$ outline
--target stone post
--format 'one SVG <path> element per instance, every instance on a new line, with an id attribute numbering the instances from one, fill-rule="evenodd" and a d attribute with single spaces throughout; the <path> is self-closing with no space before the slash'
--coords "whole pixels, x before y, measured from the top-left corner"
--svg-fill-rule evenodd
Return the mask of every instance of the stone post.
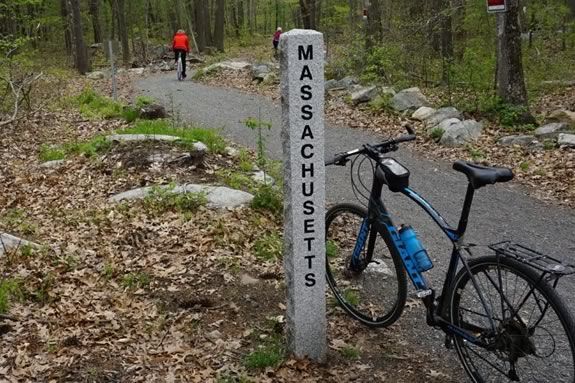
<path id="1" fill-rule="evenodd" d="M 325 175 L 324 152 L 324 46 L 322 33 L 310 30 L 293 30 L 283 34 L 280 41 L 282 108 L 282 133 L 284 168 L 284 264 L 287 292 L 287 311 L 286 318 L 289 350 L 297 357 L 306 357 L 319 362 L 324 361 L 326 350 L 325 253 Z"/>

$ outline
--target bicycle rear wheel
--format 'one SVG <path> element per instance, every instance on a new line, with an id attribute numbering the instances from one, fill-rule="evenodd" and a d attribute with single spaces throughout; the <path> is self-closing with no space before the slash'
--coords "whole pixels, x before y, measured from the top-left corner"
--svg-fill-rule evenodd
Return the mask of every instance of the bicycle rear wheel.
<path id="1" fill-rule="evenodd" d="M 533 269 L 517 261 L 503 257 L 487 256 L 470 261 L 469 266 L 485 302 L 484 306 L 467 270 L 463 268 L 457 275 L 451 289 L 450 306 L 450 315 L 454 324 L 463 328 L 472 329 L 476 336 L 481 336 L 490 347 L 483 348 L 473 344 L 460 337 L 454 336 L 455 347 L 460 360 L 469 376 L 473 382 L 506 382 L 510 381 L 531 382 L 575 382 L 575 327 L 573 319 L 554 289 L 540 278 L 540 274 Z"/>
<path id="2" fill-rule="evenodd" d="M 385 327 L 391 325 L 400 317 L 406 301 L 407 287 L 406 277 L 401 260 L 397 255 L 390 251 L 387 244 L 379 233 L 372 228 L 368 228 L 368 236 L 359 258 L 360 267 L 351 267 L 351 260 L 361 227 L 367 214 L 366 209 L 355 204 L 340 204 L 329 209 L 326 215 L 326 273 L 328 283 L 337 300 L 345 311 L 365 325 L 373 327 Z M 375 242 L 372 255 L 368 255 L 368 242 L 373 234 Z"/>
<path id="3" fill-rule="evenodd" d="M 179 81 L 183 81 L 184 80 L 183 75 L 183 67 L 181 55 L 177 54 L 179 55 L 177 62 L 177 78 Z"/>

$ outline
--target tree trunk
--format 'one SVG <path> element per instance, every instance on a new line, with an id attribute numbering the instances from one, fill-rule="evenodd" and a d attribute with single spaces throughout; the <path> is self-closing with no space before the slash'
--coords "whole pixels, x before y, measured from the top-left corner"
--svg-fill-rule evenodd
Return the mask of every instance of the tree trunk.
<path id="1" fill-rule="evenodd" d="M 68 21 L 68 15 L 67 0 L 60 0 L 60 12 L 64 29 L 64 38 L 66 51 L 69 57 L 72 55 L 72 41 L 69 22 Z"/>
<path id="2" fill-rule="evenodd" d="M 450 67 L 452 63 L 454 53 L 453 44 L 452 19 L 450 0 L 442 0 L 441 5 L 440 27 L 441 43 L 442 71 L 442 80 L 443 84 L 448 84 L 450 81 Z"/>
<path id="3" fill-rule="evenodd" d="M 380 0 L 370 0 L 368 11 L 367 36 L 366 34 L 366 46 L 368 49 L 374 46 L 382 40 L 383 36 L 382 29 Z"/>
<path id="4" fill-rule="evenodd" d="M 194 11 L 195 25 L 197 33 L 197 40 L 198 48 L 201 52 L 205 51 L 206 43 L 206 24 L 204 16 L 204 10 L 205 4 L 204 0 L 195 0 L 194 5 Z"/>
<path id="5" fill-rule="evenodd" d="M 219 51 L 224 52 L 224 45 L 225 23 L 225 0 L 217 0 L 217 5 L 215 19 L 215 29 L 214 34 L 215 42 L 216 46 Z"/>
<path id="6" fill-rule="evenodd" d="M 69 4 L 72 16 L 73 24 L 73 30 L 75 53 L 75 65 L 78 70 L 82 75 L 90 71 L 87 50 L 84 40 L 83 33 L 80 6 L 79 0 L 69 0 Z"/>
<path id="7" fill-rule="evenodd" d="M 101 27 L 99 15 L 100 0 L 90 0 L 89 12 L 91 16 L 94 36 L 94 43 L 102 43 L 103 40 L 102 37 Z"/>
<path id="8" fill-rule="evenodd" d="M 528 107 L 528 103 L 522 61 L 521 37 L 518 20 L 519 14 L 519 7 L 518 0 L 507 0 L 508 12 L 497 14 L 497 86 L 497 92 L 502 101 L 509 104 Z"/>
<path id="9" fill-rule="evenodd" d="M 304 29 L 315 29 L 315 0 L 299 0 L 301 17 L 304 25 Z"/>
<path id="10" fill-rule="evenodd" d="M 121 42 L 122 49 L 123 65 L 127 67 L 130 65 L 130 52 L 129 43 L 128 30 L 126 22 L 125 5 L 125 0 L 115 0 L 117 7 L 117 12 L 118 32 Z"/>

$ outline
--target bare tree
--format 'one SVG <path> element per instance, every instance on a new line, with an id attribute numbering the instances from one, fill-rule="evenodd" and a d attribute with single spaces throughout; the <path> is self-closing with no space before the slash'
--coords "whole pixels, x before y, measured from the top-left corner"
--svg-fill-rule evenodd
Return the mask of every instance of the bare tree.
<path id="1" fill-rule="evenodd" d="M 225 23 L 225 4 L 224 0 L 217 0 L 217 5 L 215 17 L 215 25 L 214 36 L 215 44 L 219 51 L 224 52 L 224 45 Z"/>
<path id="2" fill-rule="evenodd" d="M 123 62 L 124 66 L 130 66 L 130 52 L 129 43 L 128 30 L 126 22 L 125 0 L 113 0 L 116 6 L 117 14 L 116 13 L 117 18 L 118 32 L 120 39 L 122 47 Z"/>
<path id="3" fill-rule="evenodd" d="M 89 12 L 91 16 L 94 36 L 94 43 L 102 43 L 103 40 L 102 37 L 101 25 L 99 15 L 100 4 L 100 0 L 90 0 Z"/>

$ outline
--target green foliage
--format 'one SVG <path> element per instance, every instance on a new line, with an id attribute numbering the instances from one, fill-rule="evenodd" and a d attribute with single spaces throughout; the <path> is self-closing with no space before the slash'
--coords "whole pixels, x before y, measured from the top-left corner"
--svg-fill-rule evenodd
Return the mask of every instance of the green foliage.
<path id="1" fill-rule="evenodd" d="M 257 161 L 258 165 L 262 167 L 266 165 L 265 146 L 265 140 L 262 133 L 264 129 L 270 130 L 272 126 L 271 122 L 262 121 L 262 120 L 250 117 L 244 121 L 246 127 L 257 132 Z"/>
<path id="2" fill-rule="evenodd" d="M 387 111 L 391 110 L 390 102 L 393 97 L 391 94 L 387 93 L 385 94 L 379 95 L 368 103 L 371 110 L 376 112 Z"/>
<path id="3" fill-rule="evenodd" d="M 14 231 L 21 235 L 28 236 L 34 235 L 38 229 L 37 225 L 33 222 L 29 214 L 25 211 L 21 209 L 15 208 L 6 211 L 0 218 L 0 223 L 6 227 L 6 228 Z"/>
<path id="4" fill-rule="evenodd" d="M 171 185 L 168 187 L 153 187 L 148 195 L 144 199 L 144 206 L 149 209 L 157 212 L 170 211 L 174 211 L 182 213 L 195 212 L 202 206 L 207 205 L 207 198 L 205 193 L 174 193 L 173 188 L 174 190 L 175 185 Z"/>
<path id="5" fill-rule="evenodd" d="M 257 240 L 254 245 L 254 253 L 256 257 L 265 260 L 272 261 L 281 258 L 283 250 L 283 244 L 281 236 L 276 232 L 272 232 L 264 235 Z"/>
<path id="6" fill-rule="evenodd" d="M 557 146 L 557 142 L 551 139 L 545 139 L 543 142 L 543 146 L 544 150 L 551 150 L 556 148 Z"/>
<path id="7" fill-rule="evenodd" d="M 283 361 L 285 352 L 284 351 L 284 347 L 282 343 L 282 339 L 276 336 L 266 338 L 265 344 L 259 345 L 257 349 L 246 356 L 244 360 L 244 365 L 249 369 L 261 369 L 269 367 L 274 367 L 278 365 Z"/>
<path id="8" fill-rule="evenodd" d="M 353 306 L 357 306 L 360 302 L 360 297 L 358 292 L 352 289 L 348 288 L 343 291 L 343 297 L 346 302 Z"/>
<path id="9" fill-rule="evenodd" d="M 45 144 L 41 146 L 40 151 L 39 157 L 42 162 L 44 162 L 56 160 L 60 160 L 65 159 L 66 155 L 65 151 L 61 148 L 48 145 Z"/>
<path id="10" fill-rule="evenodd" d="M 135 102 L 135 106 L 138 110 L 139 109 L 143 107 L 154 103 L 154 98 L 147 96 L 137 96 Z"/>
<path id="11" fill-rule="evenodd" d="M 120 131 L 119 134 L 139 134 L 162 135 L 167 135 L 180 137 L 180 143 L 184 145 L 190 146 L 194 143 L 200 141 L 206 145 L 212 153 L 222 153 L 225 151 L 226 143 L 223 137 L 214 130 L 199 128 L 176 128 L 172 127 L 168 120 L 142 120 L 136 122 L 134 126 Z"/>
<path id="12" fill-rule="evenodd" d="M 326 243 L 326 255 L 327 257 L 332 258 L 337 257 L 339 250 L 339 248 L 337 244 L 332 240 L 327 240 Z"/>
<path id="13" fill-rule="evenodd" d="M 520 169 L 525 172 L 529 169 L 530 165 L 531 164 L 527 161 L 524 161 L 520 163 L 519 166 Z"/>
<path id="14" fill-rule="evenodd" d="M 493 110 L 497 117 L 500 124 L 504 126 L 508 127 L 524 123 L 525 117 L 529 112 L 528 108 L 524 106 L 506 104 L 502 102 L 498 102 L 495 106 Z"/>
<path id="15" fill-rule="evenodd" d="M 127 106 L 123 108 L 122 113 L 122 117 L 127 123 L 131 123 L 138 119 L 139 115 L 139 112 L 137 108 Z"/>
<path id="16" fill-rule="evenodd" d="M 251 157 L 249 153 L 246 149 L 242 148 L 243 149 L 240 149 L 238 158 L 239 160 L 239 167 L 241 171 L 245 172 L 249 172 L 253 170 L 254 168 Z"/>
<path id="17" fill-rule="evenodd" d="M 434 127 L 436 128 L 432 128 L 430 132 L 430 136 L 435 142 L 439 142 L 445 132 L 445 130 L 439 127 Z"/>
<path id="18" fill-rule="evenodd" d="M 340 350 L 340 354 L 344 357 L 348 359 L 355 360 L 359 358 L 360 354 L 360 353 L 359 349 L 353 346 L 347 345 Z"/>
<path id="19" fill-rule="evenodd" d="M 10 302 L 23 300 L 24 296 L 24 290 L 22 286 L 21 282 L 15 279 L 0 279 L 0 314 L 4 314 L 8 312 L 10 308 Z"/>
<path id="20" fill-rule="evenodd" d="M 252 208 L 262 210 L 267 210 L 277 216 L 281 215 L 283 211 L 283 197 L 281 192 L 276 188 L 270 185 L 262 185 L 257 188 L 255 194 L 251 204 Z"/>
<path id="21" fill-rule="evenodd" d="M 90 88 L 85 88 L 80 95 L 77 96 L 73 101 L 83 116 L 87 118 L 97 118 L 109 119 L 122 117 L 124 108 L 123 105 L 99 94 Z"/>
<path id="22" fill-rule="evenodd" d="M 123 276 L 120 284 L 125 288 L 130 290 L 149 287 L 151 280 L 149 274 L 142 272 L 133 272 Z"/>
<path id="23" fill-rule="evenodd" d="M 466 148 L 473 161 L 478 161 L 484 158 L 485 158 L 485 156 L 484 152 L 480 149 L 474 147 L 470 145 L 469 144 Z"/>
<path id="24" fill-rule="evenodd" d="M 257 186 L 255 181 L 249 176 L 245 174 L 231 170 L 225 170 L 217 173 L 222 179 L 223 183 L 227 185 L 232 188 L 242 190 L 253 190 Z"/>

